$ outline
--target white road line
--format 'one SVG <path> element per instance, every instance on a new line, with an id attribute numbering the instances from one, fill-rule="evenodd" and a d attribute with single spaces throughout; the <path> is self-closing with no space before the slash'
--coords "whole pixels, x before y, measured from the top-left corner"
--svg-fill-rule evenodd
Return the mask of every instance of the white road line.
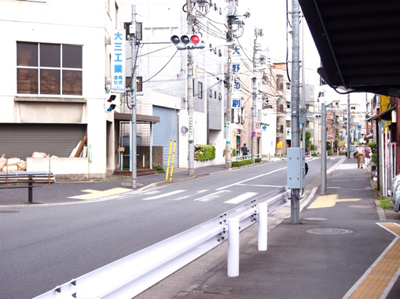
<path id="1" fill-rule="evenodd" d="M 275 188 L 280 188 L 284 186 L 272 185 L 265 185 L 249 184 L 236 184 L 239 186 L 244 186 L 259 187 Z"/>
<path id="2" fill-rule="evenodd" d="M 254 196 L 259 193 L 253 192 L 247 192 L 245 193 L 240 195 L 236 197 L 224 202 L 224 203 L 231 204 L 237 204 L 242 202 Z"/>
<path id="3" fill-rule="evenodd" d="M 188 196 L 185 196 L 177 198 L 173 198 L 172 200 L 177 201 L 185 199 L 190 197 L 190 195 L 186 195 Z"/>
<path id="4" fill-rule="evenodd" d="M 219 194 L 227 192 L 231 192 L 227 190 L 221 190 L 223 191 L 219 191 L 205 196 L 194 200 L 195 201 L 196 201 L 208 202 L 216 198 L 219 198 L 220 197 Z"/>
<path id="5" fill-rule="evenodd" d="M 165 193 L 155 196 L 142 199 L 144 200 L 152 200 L 166 197 L 177 194 L 187 191 L 185 190 L 177 190 L 172 192 L 166 193 Z"/>
<path id="6" fill-rule="evenodd" d="M 271 174 L 282 170 L 287 169 L 287 167 L 283 167 L 270 172 L 253 177 L 236 183 L 232 184 L 216 189 L 217 190 L 222 190 L 230 187 L 233 186 L 244 183 L 245 182 L 261 177 L 266 176 Z"/>

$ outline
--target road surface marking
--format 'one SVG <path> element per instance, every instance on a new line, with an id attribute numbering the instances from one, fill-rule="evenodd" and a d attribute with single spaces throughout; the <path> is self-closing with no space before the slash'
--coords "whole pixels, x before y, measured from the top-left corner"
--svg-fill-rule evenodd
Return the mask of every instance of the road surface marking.
<path id="1" fill-rule="evenodd" d="M 253 192 L 246 192 L 236 197 L 224 202 L 224 203 L 231 204 L 237 204 L 242 202 L 258 194 L 259 193 Z"/>
<path id="2" fill-rule="evenodd" d="M 248 181 L 253 180 L 260 177 L 272 174 L 273 173 L 286 169 L 287 169 L 287 167 L 283 167 L 264 174 L 259 175 L 248 179 L 241 181 L 216 189 L 217 190 L 219 191 L 220 190 L 226 189 L 232 186 L 238 185 Z"/>
<path id="3" fill-rule="evenodd" d="M 250 184 L 236 184 L 239 186 L 243 186 L 256 187 L 260 187 L 275 188 L 280 188 L 284 186 L 280 185 L 282 186 L 272 185 L 266 185 Z"/>
<path id="4" fill-rule="evenodd" d="M 328 195 L 318 196 L 316 199 L 308 208 L 309 209 L 328 208 L 333 207 L 337 204 L 335 203 L 344 202 L 352 202 L 359 201 L 362 199 L 361 198 L 341 199 L 337 199 L 338 194 L 330 194 L 332 195 Z"/>
<path id="5" fill-rule="evenodd" d="M 102 190 L 91 190 L 93 189 L 80 190 L 83 192 L 90 193 L 88 194 L 81 195 L 69 197 L 70 198 L 86 200 L 89 200 L 108 196 L 115 195 L 132 191 L 132 189 L 122 188 L 112 188 L 114 189 Z"/>
<path id="6" fill-rule="evenodd" d="M 391 243 L 371 266 L 365 273 L 347 293 L 342 299 L 353 299 L 360 298 L 364 299 L 381 298 L 386 298 L 394 284 L 397 280 L 400 274 L 400 225 L 396 223 L 377 223 L 383 228 L 387 230 L 396 236 L 394 240 Z"/>
<path id="7" fill-rule="evenodd" d="M 142 199 L 145 200 L 151 200 L 158 199 L 170 196 L 181 193 L 187 191 L 185 190 L 175 190 L 177 191 L 168 192 L 170 193 L 165 193 L 158 195 Z"/>
<path id="8" fill-rule="evenodd" d="M 218 191 L 213 193 L 200 198 L 195 199 L 194 201 L 197 201 L 208 202 L 214 199 L 219 198 L 221 193 L 229 192 L 231 191 L 225 190 L 220 190 L 222 191 Z"/>

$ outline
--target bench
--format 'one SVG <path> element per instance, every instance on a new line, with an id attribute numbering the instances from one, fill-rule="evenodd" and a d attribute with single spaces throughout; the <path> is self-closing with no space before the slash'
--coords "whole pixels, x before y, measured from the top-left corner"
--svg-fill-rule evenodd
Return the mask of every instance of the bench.
<path id="1" fill-rule="evenodd" d="M 0 172 L 0 189 L 28 188 L 28 203 L 33 204 L 33 192 L 34 184 L 39 183 L 46 183 L 51 184 L 55 182 L 55 180 L 52 172 L 36 171 L 32 172 L 24 171 L 19 171 L 15 172 Z"/>

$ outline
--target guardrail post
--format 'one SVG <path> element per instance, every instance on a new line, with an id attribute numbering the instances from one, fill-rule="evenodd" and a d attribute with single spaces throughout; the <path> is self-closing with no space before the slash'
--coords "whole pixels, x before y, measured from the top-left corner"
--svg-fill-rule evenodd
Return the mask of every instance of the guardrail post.
<path id="1" fill-rule="evenodd" d="M 32 190 L 33 188 L 32 184 L 33 186 L 33 180 L 31 175 L 28 180 L 28 201 L 29 203 L 33 203 L 33 194 Z"/>
<path id="2" fill-rule="evenodd" d="M 239 276 L 239 250 L 240 252 L 239 240 L 240 220 L 237 218 L 230 218 L 232 219 L 228 219 L 228 277 L 235 277 Z"/>
<path id="3" fill-rule="evenodd" d="M 259 221 L 258 234 L 258 250 L 261 251 L 265 251 L 267 250 L 268 232 L 268 204 L 265 202 L 258 204 L 259 210 L 259 216 L 258 223 Z"/>

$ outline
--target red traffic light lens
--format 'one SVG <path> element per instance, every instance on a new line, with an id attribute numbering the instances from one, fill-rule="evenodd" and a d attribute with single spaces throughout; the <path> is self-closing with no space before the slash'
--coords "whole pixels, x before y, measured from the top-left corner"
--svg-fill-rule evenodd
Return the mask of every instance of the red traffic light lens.
<path id="1" fill-rule="evenodd" d="M 191 38 L 191 42 L 196 45 L 200 42 L 200 40 L 199 36 L 195 35 L 192 35 Z"/>
<path id="2" fill-rule="evenodd" d="M 179 36 L 175 35 L 173 35 L 170 40 L 171 40 L 172 43 L 176 45 L 180 42 L 180 40 Z"/>
<path id="3" fill-rule="evenodd" d="M 111 95 L 107 101 L 108 102 L 113 102 L 115 100 L 116 96 L 117 95 Z"/>
<path id="4" fill-rule="evenodd" d="M 181 38 L 182 43 L 185 44 L 185 45 L 189 43 L 189 41 L 190 41 L 188 36 L 186 35 L 182 35 Z"/>

